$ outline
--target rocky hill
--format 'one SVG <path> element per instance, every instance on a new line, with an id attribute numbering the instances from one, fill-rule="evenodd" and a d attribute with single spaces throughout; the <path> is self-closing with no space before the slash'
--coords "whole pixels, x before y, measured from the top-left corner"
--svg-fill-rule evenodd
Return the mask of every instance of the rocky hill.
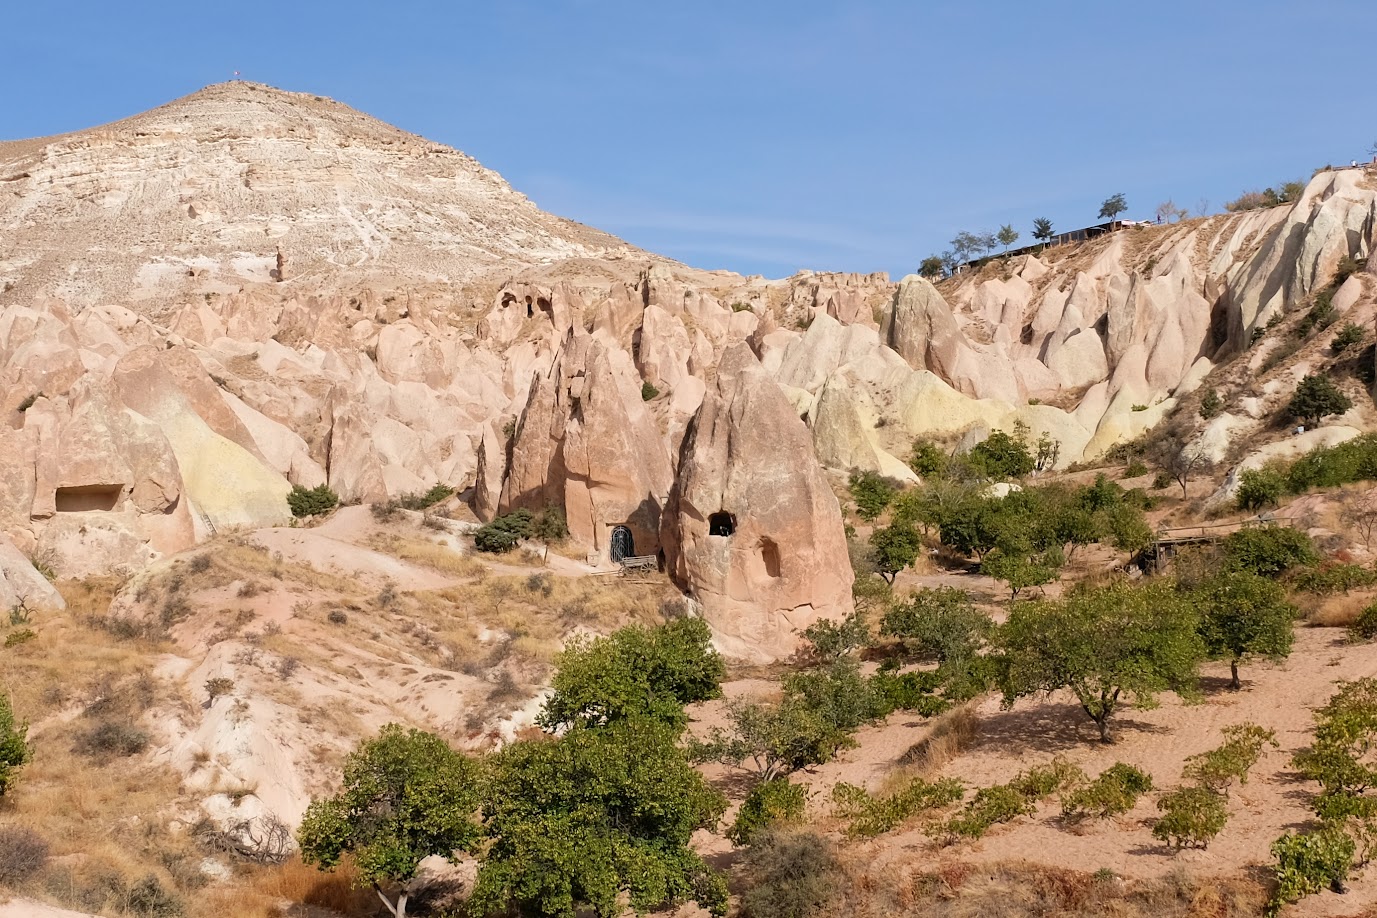
<path id="1" fill-rule="evenodd" d="M 0 303 L 20 303 L 48 294 L 76 309 L 113 302 L 153 316 L 184 300 L 276 278 L 282 255 L 282 278 L 338 289 L 352 282 L 422 284 L 460 287 L 491 271 L 578 257 L 646 260 L 648 255 L 605 233 L 542 212 L 495 173 L 457 150 L 406 133 L 329 99 L 243 82 L 214 85 L 157 109 L 108 125 L 55 137 L 0 143 L 0 287 L 7 291 Z"/>

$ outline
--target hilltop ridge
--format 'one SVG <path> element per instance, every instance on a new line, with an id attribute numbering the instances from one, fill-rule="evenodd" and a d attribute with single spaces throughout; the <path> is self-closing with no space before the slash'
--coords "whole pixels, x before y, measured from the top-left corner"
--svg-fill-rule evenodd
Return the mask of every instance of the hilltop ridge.
<path id="1" fill-rule="evenodd" d="M 492 269 L 545 264 L 571 258 L 656 260 L 653 256 L 599 230 L 543 212 L 496 173 L 460 151 L 401 130 L 328 98 L 243 82 L 217 83 L 160 107 L 105 125 L 45 138 L 0 142 L 0 288 L 6 291 L 0 302 L 19 302 L 41 295 L 56 296 L 76 307 L 119 301 L 151 313 L 200 293 L 233 291 L 243 284 L 273 280 L 279 250 L 290 266 L 284 277 L 338 286 L 360 279 L 396 278 L 462 286 Z"/>

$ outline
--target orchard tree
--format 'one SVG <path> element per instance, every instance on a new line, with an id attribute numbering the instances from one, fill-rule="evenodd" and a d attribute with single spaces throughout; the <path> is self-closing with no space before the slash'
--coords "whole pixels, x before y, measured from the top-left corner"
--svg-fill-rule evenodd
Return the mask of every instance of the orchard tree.
<path id="1" fill-rule="evenodd" d="M 421 860 L 434 854 L 450 859 L 455 851 L 475 851 L 483 832 L 475 818 L 483 795 L 480 765 L 450 748 L 439 736 L 389 723 L 375 739 L 365 741 L 345 761 L 342 790 L 333 797 L 310 803 L 297 836 L 304 861 L 327 871 L 336 867 L 345 853 L 351 853 L 360 874 L 372 887 L 392 915 L 405 918 L 409 888 Z M 396 899 L 388 898 L 389 887 Z"/>
<path id="2" fill-rule="evenodd" d="M 915 528 L 907 521 L 896 521 L 890 525 L 874 530 L 870 537 L 877 571 L 887 583 L 893 584 L 898 572 L 912 565 L 917 558 L 922 548 L 921 537 Z"/>
<path id="3" fill-rule="evenodd" d="M 951 587 L 922 588 L 911 594 L 907 601 L 893 605 L 885 614 L 881 622 L 881 634 L 899 640 L 908 654 L 932 659 L 941 664 L 972 658 L 982 650 L 994 630 L 994 623 L 988 615 L 976 609 L 966 591 Z"/>
<path id="4" fill-rule="evenodd" d="M 580 724 L 598 726 L 633 718 L 658 720 L 680 729 L 686 721 L 684 705 L 721 696 L 720 682 L 725 672 L 723 660 L 712 647 L 710 628 L 701 618 L 684 617 L 657 627 L 629 626 L 599 639 L 574 639 L 556 658 L 557 670 L 539 722 L 549 730 Z"/>
<path id="5" fill-rule="evenodd" d="M 480 868 L 469 906 L 476 914 L 510 913 L 571 918 L 588 908 L 600 918 L 623 915 L 626 895 L 632 908 L 641 913 L 693 900 L 717 915 L 726 914 L 727 884 L 689 845 L 695 831 L 716 827 L 726 807 L 726 800 L 692 767 L 679 744 L 680 729 L 659 719 L 628 718 L 597 727 L 578 722 L 560 736 L 514 742 L 494 756 L 491 781 L 481 808 L 491 843 Z"/>
<path id="6" fill-rule="evenodd" d="M 1005 583 L 1011 590 L 1011 599 L 1016 598 L 1021 591 L 1030 587 L 1041 587 L 1056 580 L 1060 572 L 1062 557 L 1059 549 L 1039 554 L 1002 549 L 997 547 L 982 559 L 980 572 Z"/>
<path id="7" fill-rule="evenodd" d="M 1025 696 L 1068 690 L 1074 694 L 1086 715 L 1097 724 L 1102 742 L 1111 742 L 1110 721 L 1119 705 L 1130 698 L 1139 704 L 1152 704 L 1157 694 L 1170 689 L 1185 695 L 1194 689 L 1204 648 L 1197 631 L 1198 619 L 1187 600 L 1168 583 L 1152 583 L 1140 587 L 1121 580 L 1106 586 L 1076 589 L 1063 600 L 1038 600 L 1014 607 L 996 639 L 1000 655 L 1000 683 L 1006 708 Z"/>
<path id="8" fill-rule="evenodd" d="M 1005 253 L 1017 241 L 1020 235 L 1011 225 L 1003 225 L 1000 229 L 996 237 L 997 241 L 1004 246 Z"/>
<path id="9" fill-rule="evenodd" d="M 1238 669 L 1241 661 L 1251 656 L 1264 656 L 1277 662 L 1289 656 L 1293 642 L 1293 621 L 1297 611 L 1287 600 L 1285 590 L 1275 581 L 1246 570 L 1224 571 L 1204 583 L 1192 594 L 1200 614 L 1200 633 L 1209 659 L 1230 661 L 1233 690 L 1241 688 Z"/>
<path id="10" fill-rule="evenodd" d="M 1347 412 L 1353 405 L 1351 399 L 1338 389 L 1325 374 L 1310 374 L 1303 378 L 1298 385 L 1288 407 L 1289 412 L 1312 427 L 1317 426 L 1325 416 Z"/>
<path id="11" fill-rule="evenodd" d="M 1118 193 L 1108 198 L 1103 202 L 1098 216 L 1103 219 L 1107 219 L 1111 221 L 1115 220 L 1117 216 L 1127 210 L 1126 200 L 1124 194 Z"/>
<path id="12" fill-rule="evenodd" d="M 1053 239 L 1055 235 L 1052 222 L 1046 218 L 1035 218 L 1033 225 L 1033 237 L 1046 245 Z"/>

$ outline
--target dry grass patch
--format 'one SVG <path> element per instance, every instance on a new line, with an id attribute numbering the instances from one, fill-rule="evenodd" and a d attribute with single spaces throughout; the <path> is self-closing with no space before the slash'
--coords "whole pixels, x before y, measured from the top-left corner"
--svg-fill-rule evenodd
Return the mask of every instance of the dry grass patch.
<path id="1" fill-rule="evenodd" d="M 898 760 L 902 770 L 891 776 L 888 782 L 905 781 L 913 777 L 931 777 L 940 773 L 945 766 L 958 757 L 972 745 L 978 733 L 978 719 L 975 702 L 968 702 L 934 717 L 928 734 L 903 753 Z"/>
<path id="2" fill-rule="evenodd" d="M 481 577 L 487 575 L 487 567 L 481 561 L 461 554 L 445 545 L 417 538 L 409 538 L 390 533 L 372 535 L 367 541 L 367 547 L 384 554 L 434 570 L 462 577 Z"/>
<path id="3" fill-rule="evenodd" d="M 1182 869 L 1152 880 L 1123 880 L 1107 870 L 1085 872 L 1007 863 L 975 866 L 959 862 L 946 863 L 929 872 L 906 875 L 899 867 L 874 867 L 868 851 L 854 851 L 845 859 L 850 883 L 835 911 L 863 918 L 878 916 L 920 916 L 927 918 L 1043 918 L 1047 916 L 1083 916 L 1089 918 L 1242 918 L 1260 915 L 1269 893 L 1265 885 L 1254 878 L 1243 876 L 1193 876 Z"/>

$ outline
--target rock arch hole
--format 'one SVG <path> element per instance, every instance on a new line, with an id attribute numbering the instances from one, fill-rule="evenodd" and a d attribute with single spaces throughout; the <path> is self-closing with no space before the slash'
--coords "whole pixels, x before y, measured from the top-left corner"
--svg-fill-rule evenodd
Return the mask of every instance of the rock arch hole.
<path id="1" fill-rule="evenodd" d="M 709 526 L 709 535 L 727 537 L 731 536 L 736 528 L 736 521 L 733 514 L 724 511 L 720 511 L 710 515 L 708 520 Z"/>
<path id="2" fill-rule="evenodd" d="M 625 558 L 634 557 L 635 553 L 634 537 L 630 529 L 624 525 L 618 525 L 612 528 L 609 552 L 610 560 L 614 563 L 618 563 Z"/>
<path id="3" fill-rule="evenodd" d="M 55 510 L 60 512 L 113 511 L 123 490 L 123 484 L 92 485 L 57 488 L 55 492 Z"/>
<path id="4" fill-rule="evenodd" d="M 781 559 L 779 547 L 773 540 L 762 536 L 759 547 L 765 572 L 770 578 L 777 578 L 781 576 Z"/>

